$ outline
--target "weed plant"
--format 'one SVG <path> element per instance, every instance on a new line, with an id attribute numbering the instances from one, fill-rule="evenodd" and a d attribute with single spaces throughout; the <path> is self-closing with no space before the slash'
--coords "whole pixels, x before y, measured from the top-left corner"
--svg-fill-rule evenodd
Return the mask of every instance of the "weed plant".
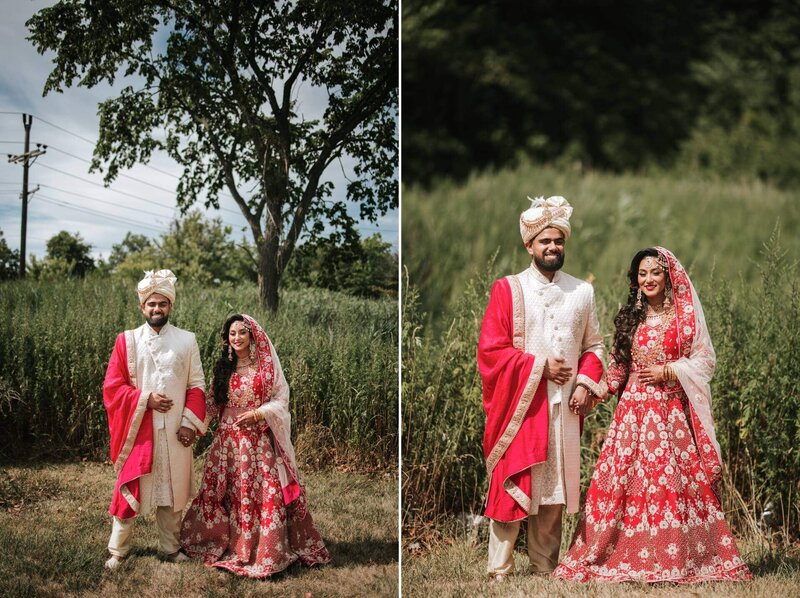
<path id="1" fill-rule="evenodd" d="M 210 288 L 179 284 L 177 300 L 169 321 L 196 334 L 209 389 L 213 364 L 222 350 L 219 333 L 227 315 L 239 312 L 249 313 L 262 324 L 275 345 L 290 386 L 294 434 L 325 428 L 338 458 L 371 466 L 394 466 L 397 458 L 397 302 L 390 300 L 366 300 L 317 289 L 300 289 L 284 292 L 280 310 L 274 315 L 258 310 L 255 285 Z M 42 283 L 34 281 L 13 281 L 0 284 L 0 303 L 6 312 L 0 326 L 0 459 L 34 455 L 106 457 L 108 448 L 108 428 L 102 397 L 103 378 L 117 333 L 144 323 L 133 288 L 105 277 Z"/>

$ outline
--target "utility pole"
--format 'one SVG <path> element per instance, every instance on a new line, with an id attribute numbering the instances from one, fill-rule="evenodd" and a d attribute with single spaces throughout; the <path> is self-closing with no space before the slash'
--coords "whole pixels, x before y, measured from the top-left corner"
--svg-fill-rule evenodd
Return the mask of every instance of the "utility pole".
<path id="1" fill-rule="evenodd" d="M 46 145 L 37 144 L 37 149 L 31 153 L 29 147 L 30 135 L 30 131 L 32 123 L 32 115 L 22 114 L 25 132 L 24 153 L 20 155 L 8 155 L 8 163 L 23 163 L 23 171 L 22 208 L 20 250 L 19 275 L 20 279 L 25 277 L 26 264 L 26 238 L 27 218 L 28 192 L 28 172 L 30 164 L 32 164 L 31 157 L 35 162 L 35 158 L 46 153 Z"/>

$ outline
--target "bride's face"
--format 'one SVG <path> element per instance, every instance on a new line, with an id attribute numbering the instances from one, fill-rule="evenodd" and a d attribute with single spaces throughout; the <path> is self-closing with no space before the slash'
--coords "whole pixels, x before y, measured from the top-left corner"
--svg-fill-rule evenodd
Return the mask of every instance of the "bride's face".
<path id="1" fill-rule="evenodd" d="M 638 270 L 638 282 L 639 288 L 646 297 L 649 303 L 657 305 L 664 301 L 666 285 L 666 273 L 655 257 L 646 256 L 640 263 Z"/>
<path id="2" fill-rule="evenodd" d="M 229 342 L 238 355 L 242 356 L 247 354 L 249 352 L 250 342 L 250 333 L 247 329 L 242 321 L 235 321 L 230 327 L 228 337 Z"/>

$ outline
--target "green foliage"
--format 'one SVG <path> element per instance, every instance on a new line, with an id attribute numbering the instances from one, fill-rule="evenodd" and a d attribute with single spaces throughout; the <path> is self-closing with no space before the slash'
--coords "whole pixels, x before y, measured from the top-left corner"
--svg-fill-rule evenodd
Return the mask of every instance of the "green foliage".
<path id="1" fill-rule="evenodd" d="M 274 315 L 257 308 L 257 291 L 253 284 L 223 284 L 219 289 L 179 282 L 178 295 L 171 321 L 197 335 L 208 387 L 213 364 L 220 354 L 219 331 L 227 315 L 238 312 L 250 313 L 263 325 L 277 348 L 292 394 L 293 431 L 297 436 L 312 425 L 328 427 L 339 459 L 357 460 L 367 465 L 391 465 L 397 459 L 397 303 L 391 300 L 369 301 L 316 289 L 288 290 L 281 310 Z M 30 281 L 9 281 L 0 286 L 0 301 L 7 315 L 0 325 L 0 427 L 5 431 L 0 439 L 0 457 L 34 454 L 105 456 L 108 448 L 108 431 L 102 399 L 102 382 L 117 333 L 143 324 L 133 285 L 124 281 L 88 278 L 83 280 L 62 280 L 47 284 Z"/>
<path id="2" fill-rule="evenodd" d="M 756 178 L 785 186 L 800 184 L 800 48 L 797 31 L 800 23 L 794 2 L 771 1 L 762 7 L 732 10 L 715 27 L 707 58 L 694 64 L 694 77 L 703 88 L 705 100 L 691 135 L 682 145 L 679 164 L 699 170 L 708 170 L 728 178 Z"/>
<path id="3" fill-rule="evenodd" d="M 114 247 L 108 264 L 116 263 L 113 274 L 127 280 L 140 280 L 144 270 L 156 270 L 168 266 L 182 281 L 191 281 L 203 285 L 245 281 L 250 279 L 254 269 L 254 263 L 247 269 L 242 268 L 245 264 L 243 250 L 230 240 L 231 227 L 223 226 L 219 218 L 206 220 L 200 211 L 194 210 L 182 218 L 171 222 L 169 232 L 163 234 L 159 243 L 152 243 L 144 237 L 128 234 L 121 244 Z"/>
<path id="4" fill-rule="evenodd" d="M 650 177 L 583 175 L 522 166 L 496 174 L 476 176 L 463 188 L 448 184 L 428 192 L 413 191 L 404 195 L 404 258 L 409 274 L 403 297 L 403 521 L 405 529 L 418 531 L 441 515 L 480 510 L 486 484 L 481 442 L 484 424 L 475 352 L 479 329 L 493 279 L 525 268 L 529 262 L 518 235 L 518 215 L 527 205 L 496 200 L 551 189 L 566 196 L 575 207 L 565 271 L 594 281 L 599 317 L 607 348 L 611 344 L 614 315 L 627 293 L 625 273 L 633 253 L 656 243 L 671 248 L 687 267 L 702 299 L 717 357 L 717 370 L 712 382 L 712 409 L 728 475 L 723 501 L 739 531 L 751 528 L 769 502 L 779 515 L 783 539 L 796 538 L 800 523 L 800 481 L 788 472 L 800 471 L 800 352 L 796 340 L 800 334 L 799 242 L 795 234 L 779 238 L 775 222 L 780 219 L 781 229 L 797 231 L 800 205 L 795 195 L 765 186 L 683 180 L 665 175 Z M 586 488 L 616 405 L 614 399 L 598 407 L 586 420 L 582 445 L 582 481 Z"/>
<path id="5" fill-rule="evenodd" d="M 491 262 L 482 275 L 472 280 L 458 302 L 446 331 L 440 338 L 424 337 L 424 317 L 420 311 L 418 291 L 406 281 L 403 296 L 402 320 L 403 332 L 403 371 L 402 388 L 403 404 L 402 433 L 404 526 L 424 525 L 425 520 L 451 509 L 463 510 L 480 505 L 485 470 L 480 441 L 484 417 L 482 409 L 481 382 L 477 371 L 476 352 L 480 325 L 494 270 Z"/>
<path id="6" fill-rule="evenodd" d="M 800 181 L 800 16 L 794 0 L 768 0 L 761 2 L 626 1 L 611 3 L 576 1 L 517 3 L 492 3 L 458 0 L 410 0 L 403 3 L 403 183 L 428 185 L 440 178 L 463 180 L 476 170 L 514 164 L 519 159 L 619 171 L 678 165 L 733 178 L 757 178 L 788 186 Z"/>
<path id="7" fill-rule="evenodd" d="M 8 246 L 1 229 L 0 230 L 0 280 L 7 280 L 15 278 L 19 275 L 19 250 L 11 250 Z"/>
<path id="8" fill-rule="evenodd" d="M 302 232 L 318 233 L 325 222 L 351 231 L 355 222 L 347 213 L 347 201 L 358 202 L 361 216 L 372 221 L 397 204 L 397 0 L 383 0 L 355 3 L 332 3 L 322 0 L 288 3 L 221 1 L 212 3 L 195 0 L 177 3 L 130 0 L 99 4 L 90 0 L 62 0 L 38 12 L 27 23 L 30 39 L 40 53 L 53 52 L 53 67 L 43 91 L 59 91 L 74 84 L 87 87 L 113 82 L 121 74 L 136 81 L 99 106 L 100 128 L 93 167 L 106 170 L 106 182 L 114 180 L 120 170 L 149 160 L 155 151 L 165 151 L 184 168 L 176 191 L 178 205 L 185 210 L 204 195 L 206 205 L 218 206 L 220 192 L 226 187 L 247 219 L 258 252 L 260 300 L 278 308 L 278 283 Z M 333 202 L 331 183 L 322 177 L 329 165 L 347 155 L 355 161 L 345 193 Z M 323 104 L 315 115 L 301 112 L 296 98 L 301 84 L 320 90 Z"/>
<path id="9" fill-rule="evenodd" d="M 596 4 L 580 1 L 509 3 L 411 0 L 403 3 L 403 182 L 427 184 L 438 177 L 465 178 L 475 169 L 511 164 L 519 154 L 545 162 L 568 156 L 587 165 L 613 169 L 634 168 L 672 154 L 691 128 L 697 108 L 699 87 L 693 79 L 689 65 L 703 55 L 709 24 L 716 14 L 712 4 L 681 0 L 669 3 L 645 1 Z"/>
<path id="10" fill-rule="evenodd" d="M 153 245 L 152 241 L 146 236 L 128 232 L 120 243 L 113 245 L 111 253 L 107 262 L 108 267 L 113 270 L 125 261 L 131 254 L 140 253 L 152 247 Z"/>
<path id="11" fill-rule="evenodd" d="M 46 280 L 55 280 L 66 277 L 84 277 L 95 270 L 96 266 L 90 254 L 92 246 L 84 242 L 79 233 L 71 234 L 66 231 L 61 231 L 46 242 L 47 252 L 45 259 L 41 261 L 32 258 L 29 269 L 34 278 Z"/>
<path id="12" fill-rule="evenodd" d="M 296 249 L 293 261 L 287 270 L 286 283 L 290 285 L 298 284 L 343 291 L 353 295 L 373 298 L 397 295 L 397 255 L 391 252 L 391 244 L 382 241 L 379 233 L 362 240 L 356 237 L 345 243 L 339 244 L 333 237 L 303 244 Z"/>
<path id="13" fill-rule="evenodd" d="M 413 284 L 420 289 L 423 310 L 430 314 L 437 331 L 446 325 L 439 316 L 453 305 L 474 273 L 480 271 L 496 251 L 498 271 L 504 274 L 522 271 L 529 263 L 529 257 L 522 247 L 518 229 L 519 214 L 530 205 L 525 196 L 564 195 L 576 209 L 571 220 L 573 236 L 567 244 L 565 270 L 578 277 L 594 279 L 597 293 L 614 299 L 608 305 L 616 305 L 624 275 L 634 253 L 647 246 L 660 245 L 671 248 L 698 280 L 707 280 L 713 271 L 723 280 L 758 278 L 758 255 L 778 220 L 786 231 L 800 230 L 800 194 L 795 191 L 784 191 L 756 182 L 715 182 L 696 177 L 662 173 L 639 175 L 582 174 L 573 170 L 541 167 L 525 163 L 515 168 L 475 175 L 462 186 L 447 183 L 427 191 L 414 188 L 404 190 L 403 221 L 403 260 Z M 791 255 L 800 255 L 800 236 L 786 235 L 783 242 Z"/>

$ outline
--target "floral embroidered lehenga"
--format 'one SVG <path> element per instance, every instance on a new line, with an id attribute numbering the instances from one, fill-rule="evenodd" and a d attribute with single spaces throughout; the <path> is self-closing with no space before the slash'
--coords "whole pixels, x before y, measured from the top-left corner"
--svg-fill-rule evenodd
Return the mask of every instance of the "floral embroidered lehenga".
<path id="1" fill-rule="evenodd" d="M 210 416 L 219 418 L 219 424 L 207 454 L 200 490 L 186 514 L 181 529 L 182 548 L 190 557 L 203 559 L 206 565 L 226 569 L 237 574 L 257 578 L 267 577 L 283 570 L 298 559 L 307 566 L 328 563 L 330 557 L 307 509 L 305 491 L 299 482 L 294 452 L 289 435 L 288 387 L 274 349 L 262 328 L 246 314 L 243 318 L 254 338 L 258 368 L 246 374 L 232 373 L 229 387 L 228 402 L 220 412 L 214 404 L 207 405 Z M 253 425 L 233 426 L 238 416 L 249 410 L 261 407 L 265 412 L 265 420 Z"/>
<path id="2" fill-rule="evenodd" d="M 634 332 L 629 369 L 611 361 L 607 375 L 609 393 L 622 393 L 593 474 L 573 544 L 553 574 L 558 577 L 573 581 L 619 582 L 623 581 L 687 583 L 751 579 L 751 574 L 739 554 L 720 506 L 719 493 L 722 465 L 711 416 L 709 384 L 716 360 L 699 300 L 683 267 L 671 252 L 659 247 L 658 252 L 666 262 L 672 286 L 673 305 L 658 323 L 642 322 Z M 650 366 L 668 364 L 678 379 L 647 386 L 638 381 L 638 372 Z"/>

